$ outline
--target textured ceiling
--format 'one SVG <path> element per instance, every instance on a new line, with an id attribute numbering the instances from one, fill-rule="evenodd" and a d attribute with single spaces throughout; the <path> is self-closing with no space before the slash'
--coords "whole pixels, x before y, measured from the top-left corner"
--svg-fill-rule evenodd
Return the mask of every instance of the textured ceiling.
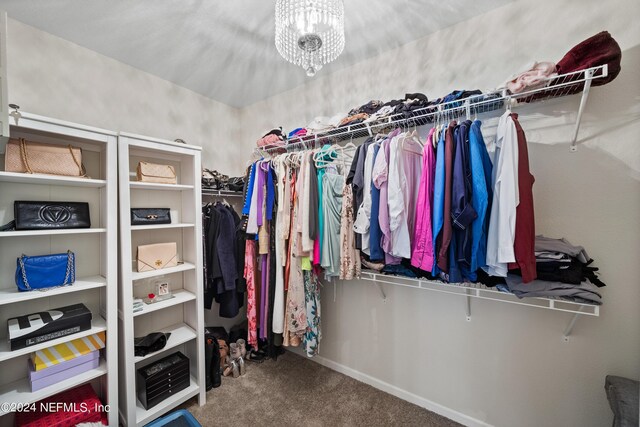
<path id="1" fill-rule="evenodd" d="M 302 69 L 284 61 L 274 47 L 274 1 L 256 0 L 236 0 L 232 1 L 210 0 L 0 0 L 0 8 L 5 9 L 10 17 L 170 81 L 233 107 L 243 107 L 303 84 L 308 78 Z M 346 48 L 335 63 L 325 66 L 316 78 L 401 45 L 508 3 L 513 0 L 393 0 L 387 1 L 345 0 Z"/>

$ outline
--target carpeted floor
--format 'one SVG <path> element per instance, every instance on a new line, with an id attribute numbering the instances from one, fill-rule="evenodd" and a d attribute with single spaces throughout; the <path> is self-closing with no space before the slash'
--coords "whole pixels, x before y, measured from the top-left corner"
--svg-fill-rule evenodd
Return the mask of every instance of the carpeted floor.
<path id="1" fill-rule="evenodd" d="M 376 389 L 290 352 L 286 352 L 276 360 L 268 360 L 261 364 L 247 363 L 247 373 L 239 378 L 223 377 L 222 386 L 207 392 L 207 404 L 200 408 L 195 397 L 181 407 L 188 409 L 203 426 L 289 425 L 304 426 L 353 426 L 388 425 L 449 427 L 461 425 L 453 421 Z"/>

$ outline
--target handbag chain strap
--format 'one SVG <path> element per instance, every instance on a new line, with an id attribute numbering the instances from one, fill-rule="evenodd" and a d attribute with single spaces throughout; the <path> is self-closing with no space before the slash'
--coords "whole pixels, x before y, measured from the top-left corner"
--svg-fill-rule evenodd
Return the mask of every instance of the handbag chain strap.
<path id="1" fill-rule="evenodd" d="M 20 138 L 20 146 L 21 156 L 26 169 L 28 174 L 32 174 L 34 173 L 30 166 L 28 161 L 27 144 L 26 140 L 24 138 Z M 69 144 L 68 146 L 71 156 L 79 170 L 80 176 L 86 177 L 86 170 L 83 164 L 80 163 L 76 157 L 73 151 L 73 147 Z"/>
<path id="2" fill-rule="evenodd" d="M 63 284 L 59 286 L 44 289 L 40 289 L 40 291 L 46 291 L 50 289 L 65 286 L 70 285 L 69 280 L 71 274 L 73 269 L 72 257 L 72 253 L 69 249 L 67 252 L 67 265 L 66 269 L 65 278 Z M 29 284 L 27 279 L 25 266 L 24 263 L 24 258 L 27 257 L 23 253 L 19 259 L 21 273 L 25 287 L 30 291 L 32 289 Z"/>

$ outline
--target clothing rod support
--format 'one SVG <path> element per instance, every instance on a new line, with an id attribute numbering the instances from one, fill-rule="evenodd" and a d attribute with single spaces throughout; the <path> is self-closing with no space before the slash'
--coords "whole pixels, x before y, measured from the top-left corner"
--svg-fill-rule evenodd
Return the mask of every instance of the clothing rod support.
<path id="1" fill-rule="evenodd" d="M 574 131 L 573 137 L 571 143 L 570 152 L 577 152 L 577 140 L 583 112 L 588 98 L 589 93 L 594 72 L 594 69 L 586 69 L 585 72 L 585 77 L 584 88 L 581 97 L 579 108 L 577 115 Z M 606 74 L 606 69 L 604 71 Z"/>
<path id="2" fill-rule="evenodd" d="M 470 290 L 466 290 L 467 293 L 465 306 L 466 310 L 466 319 L 467 321 L 471 321 L 471 299 Z"/>
<path id="3" fill-rule="evenodd" d="M 380 283 L 379 280 L 377 283 L 382 297 L 384 302 L 386 302 L 387 297 L 384 291 L 383 285 L 381 281 Z"/>
<path id="4" fill-rule="evenodd" d="M 563 334 L 563 338 L 565 342 L 569 342 L 569 337 L 571 334 L 577 320 L 581 313 L 575 313 L 572 317 L 569 323 L 565 329 Z M 582 311 L 582 307 L 578 307 L 578 311 Z"/>

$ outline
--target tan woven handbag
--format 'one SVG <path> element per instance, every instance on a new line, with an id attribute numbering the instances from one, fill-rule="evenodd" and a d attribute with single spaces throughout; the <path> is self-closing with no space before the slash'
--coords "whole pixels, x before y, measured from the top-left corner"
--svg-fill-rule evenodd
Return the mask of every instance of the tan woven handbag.
<path id="1" fill-rule="evenodd" d="M 86 176 L 84 168 L 82 164 L 82 154 L 81 149 L 70 145 L 65 146 L 61 145 L 49 144 L 27 141 L 23 138 L 18 139 L 10 139 L 6 145 L 5 160 L 5 172 L 12 172 L 38 174 L 45 174 L 82 177 Z"/>
<path id="2" fill-rule="evenodd" d="M 140 161 L 137 166 L 137 177 L 138 181 L 156 183 L 173 184 L 177 183 L 176 173 L 174 167 L 170 165 L 162 165 Z"/>

